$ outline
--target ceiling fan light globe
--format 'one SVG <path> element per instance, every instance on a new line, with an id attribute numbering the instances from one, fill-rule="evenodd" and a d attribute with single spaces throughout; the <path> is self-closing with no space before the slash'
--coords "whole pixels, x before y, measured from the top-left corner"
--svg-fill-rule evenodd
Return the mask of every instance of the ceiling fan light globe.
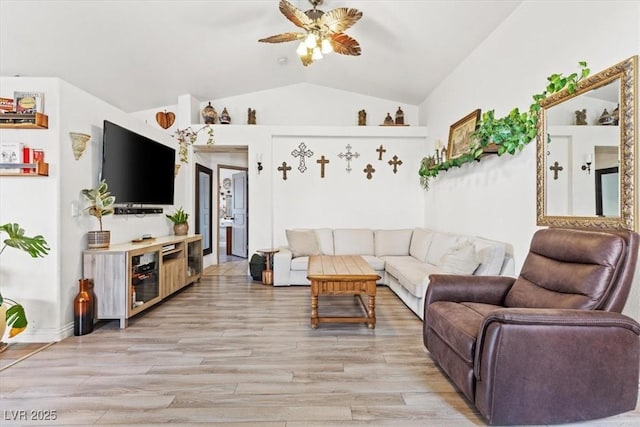
<path id="1" fill-rule="evenodd" d="M 318 60 L 323 58 L 323 56 L 320 48 L 316 47 L 313 50 L 312 59 L 314 60 Z"/>
<path id="2" fill-rule="evenodd" d="M 323 54 L 327 54 L 333 52 L 333 48 L 329 40 L 325 38 L 322 41 L 321 46 L 321 50 Z"/>
<path id="3" fill-rule="evenodd" d="M 317 36 L 313 33 L 309 33 L 306 38 L 304 42 L 306 46 L 306 47 L 311 49 L 315 47 L 317 43 Z"/>
<path id="4" fill-rule="evenodd" d="M 304 42 L 301 42 L 296 50 L 296 52 L 299 56 L 303 56 L 307 54 L 308 52 L 308 50 Z"/>

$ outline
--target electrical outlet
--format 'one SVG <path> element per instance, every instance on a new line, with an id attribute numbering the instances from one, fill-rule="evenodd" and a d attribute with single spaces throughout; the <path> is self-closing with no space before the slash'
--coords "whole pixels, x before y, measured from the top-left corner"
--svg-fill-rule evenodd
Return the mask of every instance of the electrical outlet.
<path id="1" fill-rule="evenodd" d="M 76 217 L 80 216 L 80 210 L 78 205 L 78 201 L 72 201 L 71 204 L 71 215 L 72 217 Z"/>

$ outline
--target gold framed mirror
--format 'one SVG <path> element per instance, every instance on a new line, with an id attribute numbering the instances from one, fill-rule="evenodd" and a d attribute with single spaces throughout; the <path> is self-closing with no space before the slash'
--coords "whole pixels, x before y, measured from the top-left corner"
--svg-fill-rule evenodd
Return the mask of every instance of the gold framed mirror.
<path id="1" fill-rule="evenodd" d="M 636 230 L 637 205 L 636 200 L 636 122 L 637 62 L 637 55 L 578 82 L 576 91 L 571 95 L 566 90 L 550 95 L 542 101 L 538 118 L 537 141 L 537 189 L 536 193 L 537 225 L 575 227 L 626 229 Z"/>

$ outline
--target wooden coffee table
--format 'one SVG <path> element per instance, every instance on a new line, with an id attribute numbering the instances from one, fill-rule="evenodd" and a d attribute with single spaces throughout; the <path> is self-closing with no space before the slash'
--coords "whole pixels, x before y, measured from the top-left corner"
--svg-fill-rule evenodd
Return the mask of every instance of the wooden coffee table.
<path id="1" fill-rule="evenodd" d="M 380 278 L 361 256 L 309 256 L 308 278 L 311 282 L 311 325 L 313 329 L 317 328 L 319 323 L 337 322 L 356 323 L 366 322 L 370 329 L 375 328 L 376 319 L 375 312 L 376 281 Z M 358 298 L 366 312 L 366 316 L 358 317 L 318 317 L 318 295 L 354 295 Z M 364 293 L 369 297 L 366 305 L 362 297 Z"/>

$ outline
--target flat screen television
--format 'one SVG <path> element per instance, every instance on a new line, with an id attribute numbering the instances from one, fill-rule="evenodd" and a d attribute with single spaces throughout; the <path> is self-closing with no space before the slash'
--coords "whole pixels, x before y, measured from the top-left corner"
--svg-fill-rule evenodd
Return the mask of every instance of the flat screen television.
<path id="1" fill-rule="evenodd" d="M 116 204 L 137 205 L 173 205 L 174 201 L 175 157 L 175 149 L 129 130 L 109 121 L 105 120 L 103 130 L 103 150 L 101 176 L 106 182 L 110 191 L 116 198 Z"/>

